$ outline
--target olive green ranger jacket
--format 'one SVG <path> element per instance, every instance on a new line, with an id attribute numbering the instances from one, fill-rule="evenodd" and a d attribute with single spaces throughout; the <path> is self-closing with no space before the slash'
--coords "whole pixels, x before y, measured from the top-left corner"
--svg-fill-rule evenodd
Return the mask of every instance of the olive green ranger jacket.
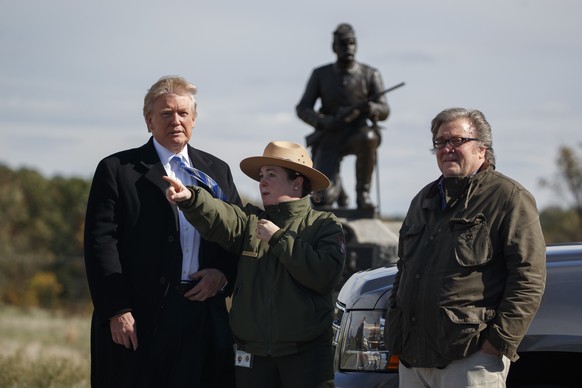
<path id="1" fill-rule="evenodd" d="M 422 189 L 412 201 L 400 231 L 398 269 L 391 295 L 385 334 L 388 350 L 399 355 L 404 364 L 416 367 L 443 367 L 452 361 L 463 358 L 477 351 L 486 339 L 505 356 L 514 362 L 518 357 L 516 351 L 539 306 L 545 286 L 545 245 L 535 201 L 531 194 L 518 183 L 489 167 L 468 178 L 441 178 Z"/>
<path id="2" fill-rule="evenodd" d="M 333 312 L 332 293 L 342 274 L 345 261 L 345 241 L 342 226 L 333 213 L 317 211 L 311 208 L 309 197 L 268 207 L 264 210 L 252 205 L 247 205 L 243 208 L 214 199 L 204 190 L 197 187 L 188 187 L 194 194 L 191 200 L 179 205 L 185 216 L 206 240 L 220 243 L 228 251 L 239 254 L 238 273 L 233 293 L 230 321 L 238 348 L 252 354 L 280 356 L 296 353 L 323 342 L 330 342 Z M 268 242 L 262 241 L 255 236 L 258 219 L 268 219 L 281 228 Z"/>

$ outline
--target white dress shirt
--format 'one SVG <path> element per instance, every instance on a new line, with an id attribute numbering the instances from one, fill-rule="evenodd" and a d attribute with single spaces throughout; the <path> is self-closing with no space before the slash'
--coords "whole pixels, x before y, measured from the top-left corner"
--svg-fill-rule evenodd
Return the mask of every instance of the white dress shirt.
<path id="1" fill-rule="evenodd" d="M 190 280 L 189 275 L 199 270 L 199 259 L 200 235 L 197 231 L 185 218 L 182 211 L 178 208 L 180 235 L 180 242 L 182 250 L 182 265 L 181 280 L 186 281 Z M 154 146 L 168 176 L 179 181 L 185 185 L 189 185 L 196 184 L 195 179 L 188 174 L 174 163 L 170 163 L 170 159 L 176 155 L 158 143 L 154 138 Z M 187 147 L 184 147 L 180 154 L 184 163 L 192 168 L 192 164 L 188 156 Z"/>

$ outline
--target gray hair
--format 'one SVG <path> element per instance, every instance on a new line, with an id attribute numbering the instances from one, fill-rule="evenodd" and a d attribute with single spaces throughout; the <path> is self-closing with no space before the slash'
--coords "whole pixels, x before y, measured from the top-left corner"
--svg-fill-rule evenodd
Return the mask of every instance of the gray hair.
<path id="1" fill-rule="evenodd" d="M 471 110 L 463 108 L 450 108 L 442 111 L 432 120 L 431 125 L 432 140 L 434 141 L 439 128 L 442 124 L 457 120 L 458 119 L 467 119 L 475 133 L 474 136 L 479 139 L 479 144 L 486 148 L 485 159 L 495 168 L 495 157 L 493 148 L 492 133 L 491 127 L 482 112 L 478 110 Z"/>
<path id="2" fill-rule="evenodd" d="M 155 83 L 150 87 L 144 98 L 143 115 L 147 121 L 147 117 L 151 112 L 154 101 L 158 98 L 164 95 L 170 94 L 187 95 L 191 100 L 191 109 L 195 118 L 197 115 L 197 105 L 195 97 L 197 90 L 196 86 L 195 86 L 182 77 L 176 76 L 163 76 Z"/>

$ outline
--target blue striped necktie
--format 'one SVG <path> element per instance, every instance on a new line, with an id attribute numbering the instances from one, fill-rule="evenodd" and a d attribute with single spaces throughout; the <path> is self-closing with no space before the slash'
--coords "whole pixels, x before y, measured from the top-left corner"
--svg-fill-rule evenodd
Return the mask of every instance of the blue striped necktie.
<path id="1" fill-rule="evenodd" d="M 205 187 L 209 189 L 213 196 L 222 200 L 225 201 L 227 200 L 226 196 L 223 192 L 219 186 L 210 176 L 203 172 L 195 168 L 187 166 L 183 161 L 181 156 L 177 155 L 171 158 L 171 162 L 173 162 L 176 164 L 189 175 L 193 177 L 194 179 Z"/>

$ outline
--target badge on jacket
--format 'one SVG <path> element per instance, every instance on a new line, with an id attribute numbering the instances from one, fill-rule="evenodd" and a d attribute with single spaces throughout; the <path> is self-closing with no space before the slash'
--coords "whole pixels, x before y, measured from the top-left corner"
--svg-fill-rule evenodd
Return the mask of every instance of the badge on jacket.
<path id="1" fill-rule="evenodd" d="M 250 368 L 252 367 L 252 354 L 246 352 L 241 350 L 236 350 L 235 353 L 235 366 Z"/>

